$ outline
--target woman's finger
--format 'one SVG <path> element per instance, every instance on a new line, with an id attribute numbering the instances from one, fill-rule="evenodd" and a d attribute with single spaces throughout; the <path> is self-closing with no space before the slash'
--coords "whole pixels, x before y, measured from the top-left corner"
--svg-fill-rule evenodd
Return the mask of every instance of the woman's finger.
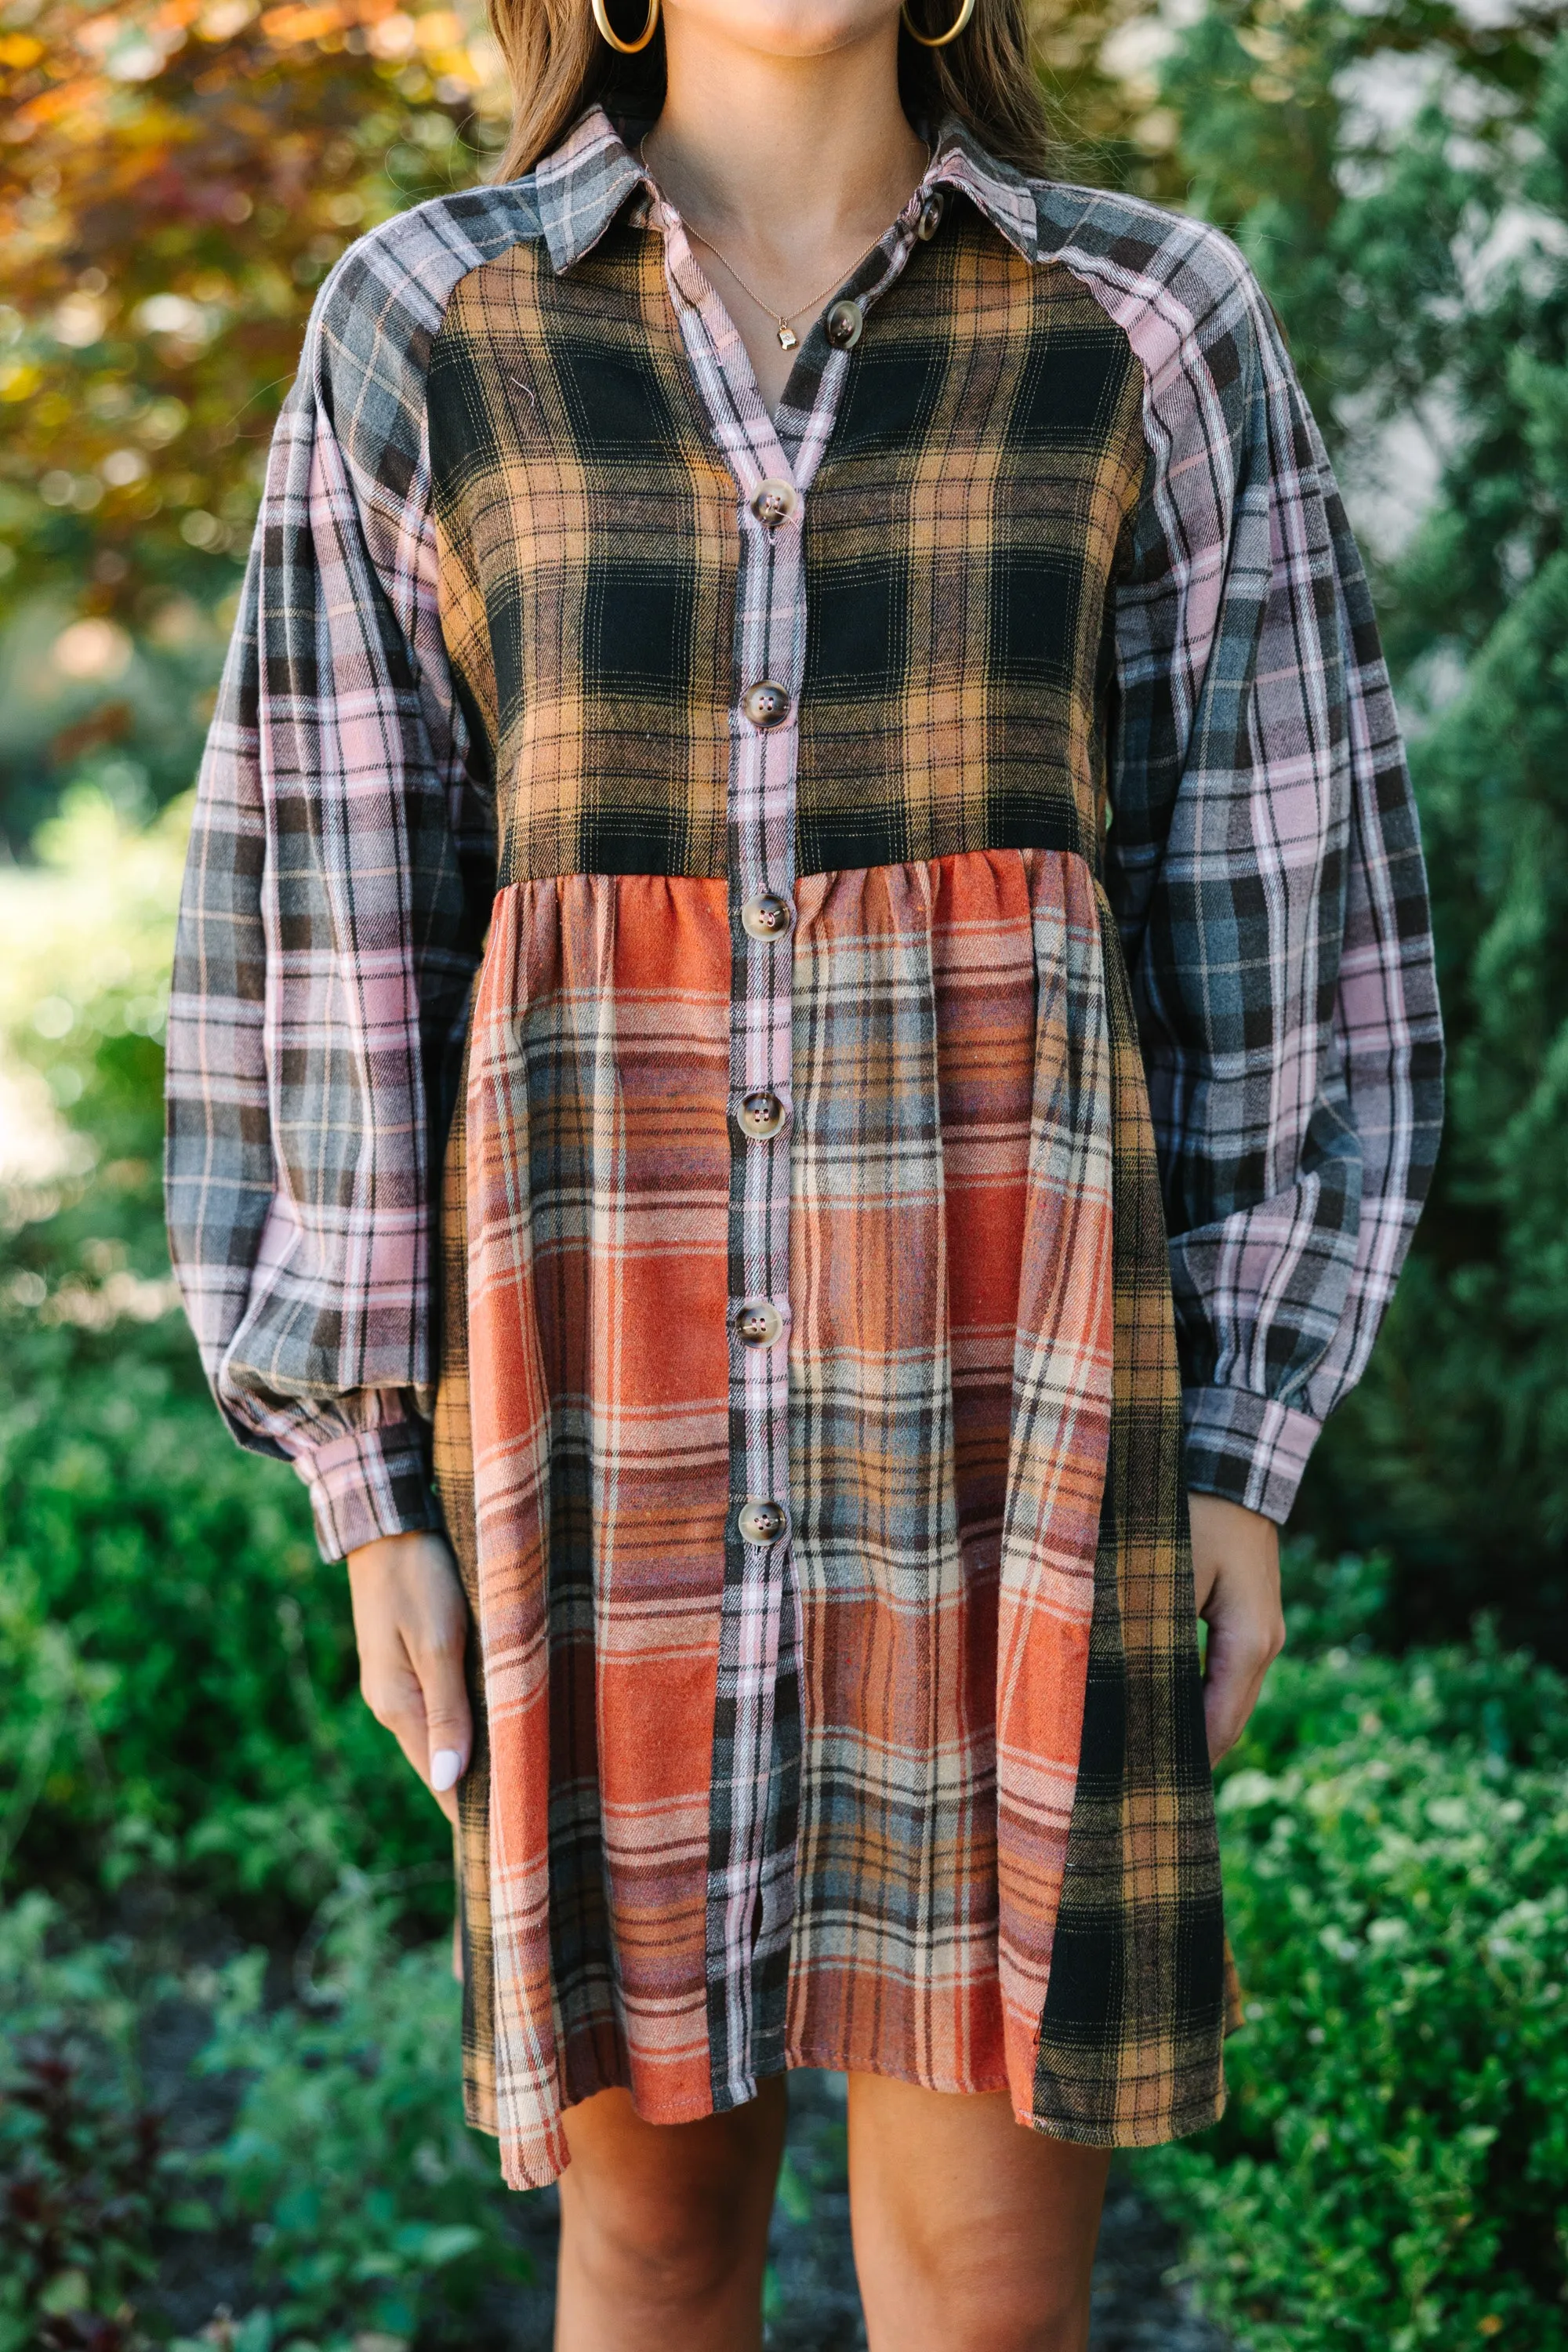
<path id="1" fill-rule="evenodd" d="M 363 1696 L 378 1720 L 393 1732 L 410 1765 L 427 1784 L 448 1820 L 457 1820 L 456 1786 L 471 1759 L 472 1726 L 463 1667 L 468 1626 L 466 1603 L 449 1551 L 438 1537 L 425 1533 L 380 1539 L 352 1553 L 348 1561 Z"/>
<path id="2" fill-rule="evenodd" d="M 1209 1630 L 1205 1675 L 1205 1728 L 1211 1762 L 1216 1761 L 1238 1740 L 1259 1696 L 1269 1665 L 1283 1645 L 1284 1627 L 1280 1601 L 1278 1529 L 1263 1517 L 1217 1497 L 1194 1493 L 1191 1500 L 1195 1600 Z"/>
<path id="3" fill-rule="evenodd" d="M 1254 1637 L 1237 1638 L 1222 1625 L 1211 1627 L 1205 1679 L 1205 1727 L 1211 1763 L 1216 1761 L 1238 1740 L 1260 1694 L 1273 1652 Z"/>
<path id="4" fill-rule="evenodd" d="M 462 1646 L 447 1643 L 416 1654 L 414 1662 L 422 1691 L 426 1753 L 420 1764 L 421 1772 L 450 1819 L 456 1820 L 455 1787 L 468 1768 L 472 1748 L 471 1716 L 464 1675 Z"/>

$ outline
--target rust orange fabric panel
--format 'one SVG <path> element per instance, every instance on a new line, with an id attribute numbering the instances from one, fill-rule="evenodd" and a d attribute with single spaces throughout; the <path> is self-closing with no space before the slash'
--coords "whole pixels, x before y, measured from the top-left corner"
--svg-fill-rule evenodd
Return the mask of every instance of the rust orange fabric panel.
<path id="1" fill-rule="evenodd" d="M 1089 870 L 1070 855 L 1003 851 L 801 880 L 796 890 L 796 1123 L 793 1205 L 792 1475 L 804 1620 L 805 1733 L 790 2041 L 795 2061 L 864 2067 L 955 2091 L 1008 2088 L 1027 2116 L 1038 2013 L 1071 1814 L 1110 1395 L 1109 1096 L 1098 919 Z"/>
<path id="2" fill-rule="evenodd" d="M 528 2158 L 560 2165 L 558 2105 L 621 2080 L 650 2118 L 679 2120 L 710 2108 L 705 1936 L 708 1803 L 728 1474 L 726 1310 L 727 1094 L 730 947 L 724 885 L 702 880 L 578 877 L 511 887 L 500 895 L 475 1007 L 468 1092 L 468 1320 L 479 1607 L 490 1747 L 490 1894 L 498 1998 L 528 2063 L 513 2095 L 536 2118 Z M 563 1836 L 563 1814 L 597 1813 L 597 1837 Z M 552 1848 L 592 1857 L 584 1867 L 552 1870 Z"/>

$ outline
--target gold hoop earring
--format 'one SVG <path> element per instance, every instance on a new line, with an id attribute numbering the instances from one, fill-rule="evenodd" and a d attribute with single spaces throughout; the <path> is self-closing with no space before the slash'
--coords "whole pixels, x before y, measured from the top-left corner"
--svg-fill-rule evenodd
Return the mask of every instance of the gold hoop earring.
<path id="1" fill-rule="evenodd" d="M 624 40 L 615 32 L 608 18 L 606 0 L 590 0 L 594 21 L 602 37 L 612 49 L 622 55 L 636 55 L 645 49 L 652 40 L 659 24 L 661 0 L 648 0 L 648 14 L 644 30 L 639 37 L 631 41 Z M 967 0 L 967 5 L 973 8 L 973 0 Z"/>
<path id="2" fill-rule="evenodd" d="M 943 47 L 957 38 L 967 26 L 974 12 L 975 0 L 963 0 L 957 19 L 947 32 L 934 37 L 930 37 L 919 31 L 910 17 L 907 0 L 901 0 L 900 13 L 905 28 L 918 44 L 930 49 Z"/>

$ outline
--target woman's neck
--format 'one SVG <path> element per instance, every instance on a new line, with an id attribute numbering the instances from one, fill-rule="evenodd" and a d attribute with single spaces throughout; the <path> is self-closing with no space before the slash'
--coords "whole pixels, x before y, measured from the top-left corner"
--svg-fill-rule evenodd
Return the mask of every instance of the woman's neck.
<path id="1" fill-rule="evenodd" d="M 774 404 L 792 364 L 778 341 L 777 320 L 833 287 L 885 230 L 921 176 L 927 152 L 901 110 L 897 89 L 897 12 L 879 9 L 870 26 L 815 55 L 780 54 L 732 37 L 708 9 L 666 8 L 667 94 L 663 110 L 645 143 L 645 156 L 663 192 L 703 242 L 699 255 L 751 352 L 764 399 Z M 765 310 L 744 291 L 742 279 L 763 299 Z"/>

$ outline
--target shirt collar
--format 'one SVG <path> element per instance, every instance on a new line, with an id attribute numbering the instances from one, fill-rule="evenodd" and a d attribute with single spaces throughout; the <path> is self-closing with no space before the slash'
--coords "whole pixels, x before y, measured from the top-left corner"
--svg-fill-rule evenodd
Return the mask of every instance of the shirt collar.
<path id="1" fill-rule="evenodd" d="M 560 145 L 536 166 L 535 180 L 541 221 L 551 260 L 558 274 L 568 270 L 599 241 L 633 191 L 652 185 L 642 165 L 630 152 L 601 106 L 595 106 L 580 118 Z"/>
<path id="2" fill-rule="evenodd" d="M 921 188 L 945 186 L 957 189 L 1025 259 L 1032 263 L 1040 260 L 1037 201 L 1029 181 L 1014 166 L 991 156 L 965 125 L 951 115 L 943 123 Z"/>
<path id="3" fill-rule="evenodd" d="M 635 191 L 654 193 L 651 179 L 601 107 L 594 106 L 580 119 L 561 144 L 536 167 L 535 178 L 542 226 L 552 266 L 559 274 L 569 269 L 595 246 Z M 1016 169 L 989 155 L 965 126 L 950 117 L 942 127 L 917 195 L 922 197 L 939 186 L 962 192 L 1008 243 L 1031 263 L 1039 259 L 1037 209 L 1031 185 Z"/>

